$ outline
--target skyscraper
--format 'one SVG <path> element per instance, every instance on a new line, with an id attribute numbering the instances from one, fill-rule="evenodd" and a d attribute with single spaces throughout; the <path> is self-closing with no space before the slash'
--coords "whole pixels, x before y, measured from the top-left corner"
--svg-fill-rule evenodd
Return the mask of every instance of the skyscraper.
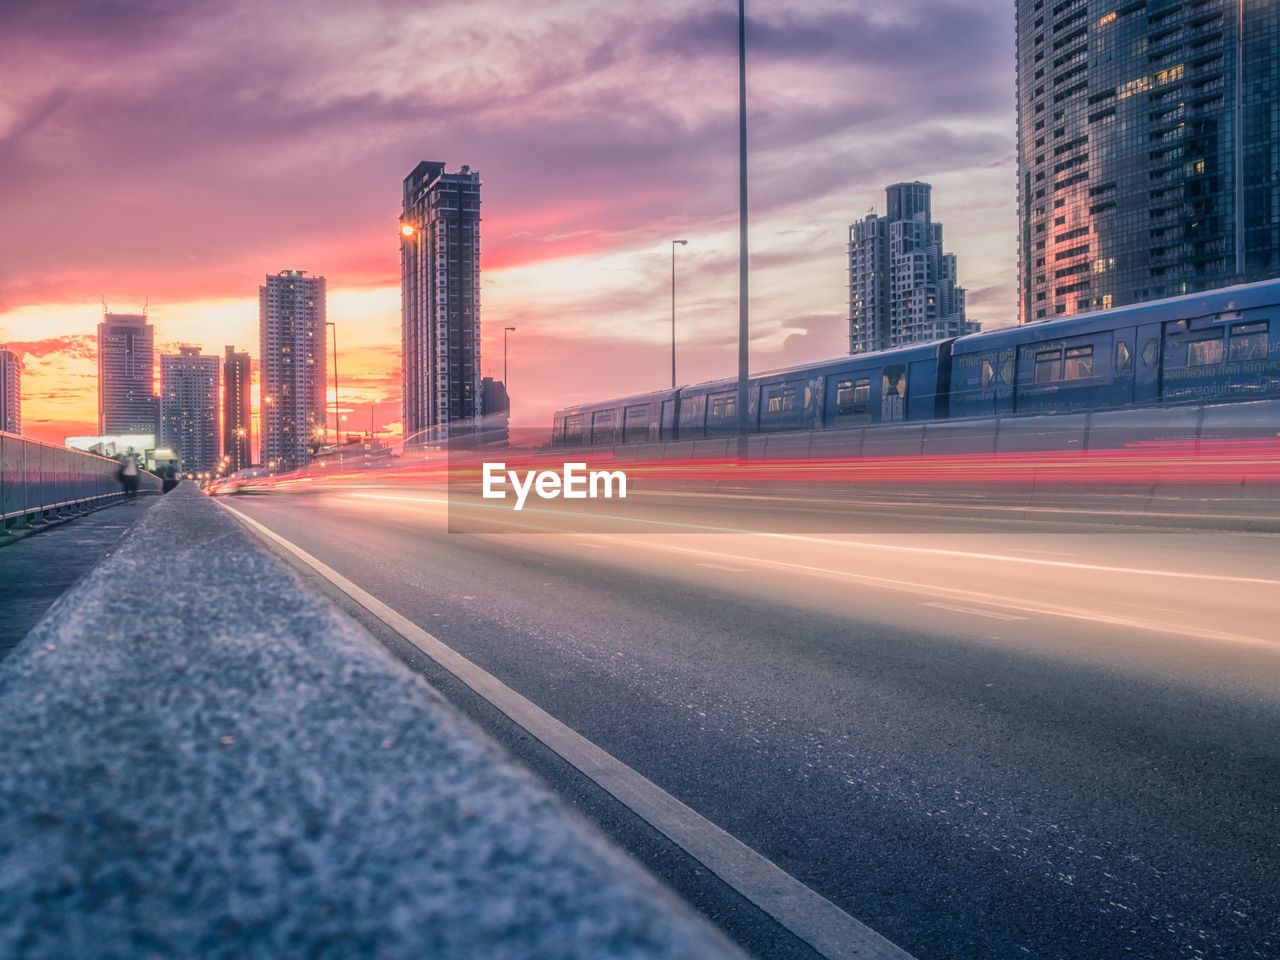
<path id="1" fill-rule="evenodd" d="M 111 314 L 104 311 L 103 320 L 98 326 L 99 406 L 99 434 L 149 434 L 158 437 L 158 402 L 154 392 L 154 369 L 153 328 L 147 321 L 146 315 Z"/>
<path id="2" fill-rule="evenodd" d="M 251 466 L 251 361 L 248 352 L 236 352 L 233 346 L 227 345 L 225 349 L 225 357 L 223 363 L 223 452 L 228 461 L 226 473 L 233 473 Z"/>
<path id="3" fill-rule="evenodd" d="M 261 461 L 274 471 L 282 472 L 306 465 L 325 434 L 326 420 L 326 282 L 324 277 L 306 277 L 301 270 L 284 270 L 268 277 L 260 290 L 260 317 Z"/>
<path id="4" fill-rule="evenodd" d="M 849 327 L 850 353 L 861 353 L 958 336 L 979 330 L 979 325 L 965 320 L 965 291 L 957 285 L 956 256 L 942 252 L 942 224 L 931 221 L 931 185 L 918 181 L 887 186 L 887 215 L 870 215 L 849 227 Z"/>
<path id="5" fill-rule="evenodd" d="M 177 453 L 180 471 L 189 473 L 216 472 L 219 460 L 218 421 L 219 364 L 217 356 L 202 356 L 198 347 L 182 346 L 178 355 L 161 355 L 161 444 Z"/>
<path id="6" fill-rule="evenodd" d="M 1026 323 L 1280 275 L 1280 5 L 1267 0 L 1151 0 L 1105 4 L 1096 0 L 1017 0 L 1018 172 L 1020 235 L 1020 315 Z"/>
<path id="7" fill-rule="evenodd" d="M 480 176 L 464 164 L 457 173 L 444 173 L 445 163 L 423 161 L 404 179 L 401 225 L 402 287 L 402 373 L 404 436 L 409 443 L 426 435 L 444 436 L 473 431 L 482 412 L 480 298 L 479 294 Z"/>
<path id="8" fill-rule="evenodd" d="M 20 385 L 21 368 L 18 356 L 15 352 L 0 347 L 0 431 L 16 434 L 21 434 L 21 408 Z"/>

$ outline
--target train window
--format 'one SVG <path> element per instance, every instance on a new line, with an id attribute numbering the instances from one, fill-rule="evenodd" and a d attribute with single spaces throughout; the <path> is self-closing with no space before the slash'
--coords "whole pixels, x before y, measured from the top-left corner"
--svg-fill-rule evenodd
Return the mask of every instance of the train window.
<path id="1" fill-rule="evenodd" d="M 982 359 L 981 384 L 982 388 L 988 386 L 995 375 L 994 368 L 988 359 Z"/>
<path id="2" fill-rule="evenodd" d="M 1046 383 L 1055 382 L 1061 379 L 1061 359 L 1062 355 L 1060 348 L 1051 350 L 1044 350 L 1037 352 L 1035 357 L 1034 378 L 1034 383 Z"/>
<path id="3" fill-rule="evenodd" d="M 736 417 L 736 397 L 732 394 L 726 394 L 711 398 L 709 417 L 715 419 L 726 419 Z"/>
<path id="4" fill-rule="evenodd" d="M 1148 339 L 1144 345 L 1142 352 L 1142 358 L 1145 365 L 1149 367 L 1156 365 L 1159 359 L 1160 351 L 1160 342 L 1153 337 Z"/>
<path id="5" fill-rule="evenodd" d="M 1009 357 L 1001 364 L 1000 373 L 1000 381 L 1005 384 L 1012 384 L 1015 370 L 1015 362 L 1013 358 Z"/>
<path id="6" fill-rule="evenodd" d="M 1091 345 L 1066 348 L 1064 375 L 1064 380 L 1075 380 L 1091 378 L 1093 374 L 1093 348 Z"/>
<path id="7" fill-rule="evenodd" d="M 581 442 L 583 433 L 583 426 L 584 418 L 580 415 L 566 417 L 564 423 L 564 435 L 566 442 L 576 444 Z"/>
<path id="8" fill-rule="evenodd" d="M 1118 341 L 1116 345 L 1116 351 L 1115 368 L 1116 372 L 1121 372 L 1127 368 L 1130 358 L 1130 352 L 1127 344 L 1123 341 Z"/>
<path id="9" fill-rule="evenodd" d="M 795 387 L 774 387 L 767 390 L 766 413 L 777 413 L 791 410 L 795 408 L 796 392 Z"/>
<path id="10" fill-rule="evenodd" d="M 868 402 L 870 397 L 870 378 L 862 378 L 855 380 L 841 380 L 836 383 L 836 404 L 838 408 L 850 408 L 855 404 Z"/>
<path id="11" fill-rule="evenodd" d="M 1189 341 L 1187 345 L 1187 367 L 1214 365 L 1222 362 L 1223 354 L 1223 342 L 1221 333 L 1215 333 L 1212 338 L 1206 338 Z"/>
<path id="12" fill-rule="evenodd" d="M 1229 360 L 1235 362 L 1265 359 L 1269 351 L 1267 321 L 1234 325 L 1230 328 L 1229 345 Z"/>

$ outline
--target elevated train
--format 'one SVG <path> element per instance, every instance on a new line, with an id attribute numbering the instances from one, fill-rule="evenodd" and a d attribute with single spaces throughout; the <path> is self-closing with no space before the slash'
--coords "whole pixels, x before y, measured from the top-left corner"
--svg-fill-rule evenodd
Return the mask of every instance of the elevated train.
<path id="1" fill-rule="evenodd" d="M 1089 411 L 1158 404 L 1222 402 L 1280 397 L 1280 279 L 1233 287 L 875 353 L 855 355 L 753 375 L 748 384 L 748 429 L 753 433 L 828 429 L 886 423 Z M 559 446 L 606 445 L 693 439 L 734 434 L 737 429 L 737 379 L 733 378 L 565 408 L 555 412 L 552 443 Z"/>

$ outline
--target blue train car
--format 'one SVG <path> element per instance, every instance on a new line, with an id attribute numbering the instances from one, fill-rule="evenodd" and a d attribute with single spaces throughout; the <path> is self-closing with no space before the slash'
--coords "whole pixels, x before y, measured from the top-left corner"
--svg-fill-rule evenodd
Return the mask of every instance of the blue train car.
<path id="1" fill-rule="evenodd" d="M 953 342 L 949 416 L 953 418 L 1098 410 L 1141 404 L 1238 400 L 1280 395 L 1280 282 L 1271 281 L 1240 286 L 969 336 Z"/>
<path id="2" fill-rule="evenodd" d="M 892 422 L 928 420 L 947 415 L 949 340 L 879 353 L 856 355 L 757 374 L 748 383 L 748 430 L 753 433 L 791 431 Z M 730 435 L 737 431 L 737 379 L 728 378 L 681 388 L 676 439 L 690 439 Z"/>
<path id="3" fill-rule="evenodd" d="M 642 395 L 563 408 L 554 414 L 552 443 L 557 446 L 608 445 L 674 439 L 679 397 L 679 390 L 665 390 Z"/>
<path id="4" fill-rule="evenodd" d="M 1278 279 L 876 353 L 856 355 L 754 375 L 748 384 L 748 429 L 752 433 L 826 429 L 908 421 L 1060 413 L 1162 403 L 1213 402 L 1280 397 L 1280 283 Z M 623 443 L 730 435 L 737 430 L 737 380 L 729 378 L 672 390 L 569 408 L 556 412 L 553 442 L 559 445 Z"/>

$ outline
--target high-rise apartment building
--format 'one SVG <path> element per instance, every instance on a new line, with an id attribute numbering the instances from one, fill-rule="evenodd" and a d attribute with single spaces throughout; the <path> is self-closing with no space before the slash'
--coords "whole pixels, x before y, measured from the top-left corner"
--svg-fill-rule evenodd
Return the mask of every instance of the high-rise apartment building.
<path id="1" fill-rule="evenodd" d="M 154 329 L 147 321 L 147 315 L 112 314 L 104 311 L 103 320 L 98 327 L 99 405 L 99 435 L 140 434 L 160 435 L 158 400 L 154 392 Z"/>
<path id="2" fill-rule="evenodd" d="M 887 186 L 887 212 L 885 216 L 870 215 L 849 227 L 849 331 L 850 353 L 861 353 L 964 335 L 979 330 L 979 325 L 965 320 L 965 292 L 957 284 L 956 256 L 942 252 L 942 225 L 931 220 L 931 185 L 917 181 Z"/>
<path id="3" fill-rule="evenodd" d="M 18 355 L 12 350 L 0 348 L 0 431 L 16 434 L 21 434 L 21 404 L 20 389 L 21 367 Z"/>
<path id="4" fill-rule="evenodd" d="M 443 162 L 420 162 L 403 182 L 401 225 L 402 291 L 402 374 L 404 434 L 407 443 L 473 431 L 483 411 L 479 271 L 480 217 L 480 177 L 465 164 L 457 173 L 445 173 Z"/>
<path id="5" fill-rule="evenodd" d="M 260 318 L 261 462 L 277 473 L 307 465 L 312 452 L 321 445 L 326 431 L 326 282 L 324 277 L 307 277 L 304 270 L 285 270 L 267 277 L 260 289 Z"/>
<path id="6" fill-rule="evenodd" d="M 198 347 L 182 346 L 178 355 L 161 355 L 161 445 L 174 451 L 178 457 L 180 471 L 187 473 L 216 473 L 220 459 L 218 437 L 219 360 L 217 356 L 202 356 Z"/>
<path id="7" fill-rule="evenodd" d="M 1105 3 L 1098 0 L 1017 0 L 1018 197 L 1020 226 L 1020 314 L 1023 323 L 1280 276 L 1280 5 L 1270 0 L 1144 0 Z"/>
<path id="8" fill-rule="evenodd" d="M 251 466 L 251 360 L 248 352 L 236 352 L 233 346 L 227 345 L 223 365 L 223 453 L 227 460 L 227 470 L 228 475 Z"/>

